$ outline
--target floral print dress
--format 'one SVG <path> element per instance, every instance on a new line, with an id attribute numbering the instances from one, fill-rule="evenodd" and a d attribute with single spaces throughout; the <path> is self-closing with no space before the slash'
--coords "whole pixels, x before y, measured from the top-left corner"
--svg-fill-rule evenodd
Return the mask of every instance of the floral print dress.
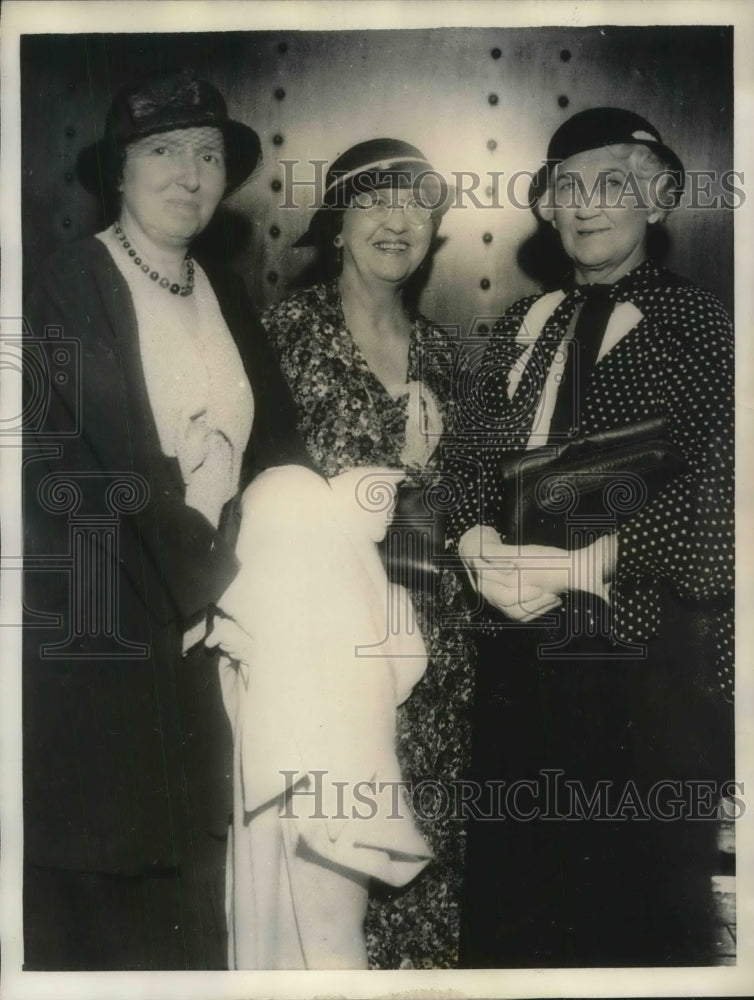
<path id="1" fill-rule="evenodd" d="M 433 599 L 421 591 L 411 593 L 429 657 L 427 672 L 397 713 L 397 752 L 419 827 L 433 850 L 434 859 L 412 883 L 398 889 L 374 882 L 364 928 L 371 969 L 450 968 L 457 964 L 459 909 L 464 861 L 465 831 L 455 803 L 453 782 L 463 778 L 468 763 L 473 672 L 469 641 L 453 624 L 467 615 L 459 582 L 455 575 L 446 572 Z M 403 467 L 409 394 L 393 397 L 370 369 L 346 326 L 336 281 L 308 288 L 270 308 L 262 318 L 298 407 L 300 429 L 312 458 L 327 477 L 360 466 Z M 433 395 L 447 429 L 452 419 L 451 386 L 455 349 L 452 339 L 419 314 L 412 319 L 408 361 L 408 382 L 421 381 Z M 405 470 L 412 481 L 437 474 L 437 452 L 423 466 Z"/>

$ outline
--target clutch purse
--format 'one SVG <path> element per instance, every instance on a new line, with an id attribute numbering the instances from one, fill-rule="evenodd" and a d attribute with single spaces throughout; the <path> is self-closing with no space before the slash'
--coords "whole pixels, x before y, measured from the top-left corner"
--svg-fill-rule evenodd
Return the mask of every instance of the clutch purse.
<path id="1" fill-rule="evenodd" d="M 431 490 L 433 484 L 425 485 L 403 483 L 398 487 L 392 521 L 378 547 L 389 580 L 413 590 L 433 591 L 441 576 L 440 559 L 444 554 L 445 544 L 445 514 L 432 499 Z"/>
<path id="2" fill-rule="evenodd" d="M 588 530 L 590 542 L 596 535 L 608 533 L 646 507 L 663 487 L 684 471 L 685 461 L 682 453 L 668 437 L 665 418 L 660 417 L 581 437 L 560 445 L 546 446 L 507 457 L 498 468 L 503 481 L 503 507 L 497 529 L 507 543 L 550 545 L 565 548 L 573 548 L 574 530 Z"/>

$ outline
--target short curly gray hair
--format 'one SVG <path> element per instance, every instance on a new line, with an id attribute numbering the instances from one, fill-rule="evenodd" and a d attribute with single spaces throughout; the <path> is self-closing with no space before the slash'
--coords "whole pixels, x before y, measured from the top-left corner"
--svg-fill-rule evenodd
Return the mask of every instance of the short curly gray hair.
<path id="1" fill-rule="evenodd" d="M 676 207 L 680 199 L 682 191 L 678 184 L 677 173 L 669 163 L 648 146 L 640 143 L 622 143 L 601 147 L 626 164 L 626 173 L 634 176 L 646 184 L 646 193 L 647 207 L 661 214 L 659 218 L 664 219 L 670 210 Z M 547 187 L 534 204 L 534 209 L 537 216 L 545 221 L 550 221 L 554 210 L 553 195 L 562 164 L 558 162 L 550 172 Z"/>

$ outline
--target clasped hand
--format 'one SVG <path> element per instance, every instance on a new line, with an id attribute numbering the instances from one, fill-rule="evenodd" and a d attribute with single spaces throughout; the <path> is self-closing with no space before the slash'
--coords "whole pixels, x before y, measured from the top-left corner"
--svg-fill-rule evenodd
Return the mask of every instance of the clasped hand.
<path id="1" fill-rule="evenodd" d="M 512 545 L 504 543 L 493 527 L 477 525 L 465 533 L 459 544 L 459 552 L 472 586 L 485 600 L 511 620 L 527 622 L 561 605 L 563 594 L 570 590 L 588 590 L 607 601 L 608 597 L 607 583 L 614 560 L 614 546 L 609 544 L 612 536 L 602 537 L 588 547 L 571 551 L 555 547 L 536 545 Z"/>

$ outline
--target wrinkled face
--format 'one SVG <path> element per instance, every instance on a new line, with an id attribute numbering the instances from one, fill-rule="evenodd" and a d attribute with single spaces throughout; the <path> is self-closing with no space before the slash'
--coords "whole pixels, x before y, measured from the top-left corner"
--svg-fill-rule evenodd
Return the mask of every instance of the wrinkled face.
<path id="1" fill-rule="evenodd" d="M 120 189 L 122 193 L 122 217 L 133 219 L 155 244 L 167 247 L 185 246 L 206 227 L 224 193 L 226 180 L 223 136 L 219 129 L 211 127 L 195 127 L 164 132 L 137 141 L 127 147 Z"/>
<path id="2" fill-rule="evenodd" d="M 358 195 L 344 214 L 341 236 L 343 243 L 343 272 L 356 269 L 362 279 L 402 285 L 415 272 L 428 253 L 434 233 L 435 227 L 430 214 L 417 208 L 411 189 L 389 188 Z"/>
<path id="3" fill-rule="evenodd" d="M 599 148 L 572 156 L 559 165 L 550 197 L 554 199 L 548 215 L 544 208 L 541 213 L 544 218 L 551 218 L 561 238 L 564 250 L 574 263 L 577 282 L 615 282 L 645 259 L 647 226 L 661 217 L 661 213 L 651 207 L 648 181 L 632 172 L 627 159 L 621 158 L 607 148 Z"/>

